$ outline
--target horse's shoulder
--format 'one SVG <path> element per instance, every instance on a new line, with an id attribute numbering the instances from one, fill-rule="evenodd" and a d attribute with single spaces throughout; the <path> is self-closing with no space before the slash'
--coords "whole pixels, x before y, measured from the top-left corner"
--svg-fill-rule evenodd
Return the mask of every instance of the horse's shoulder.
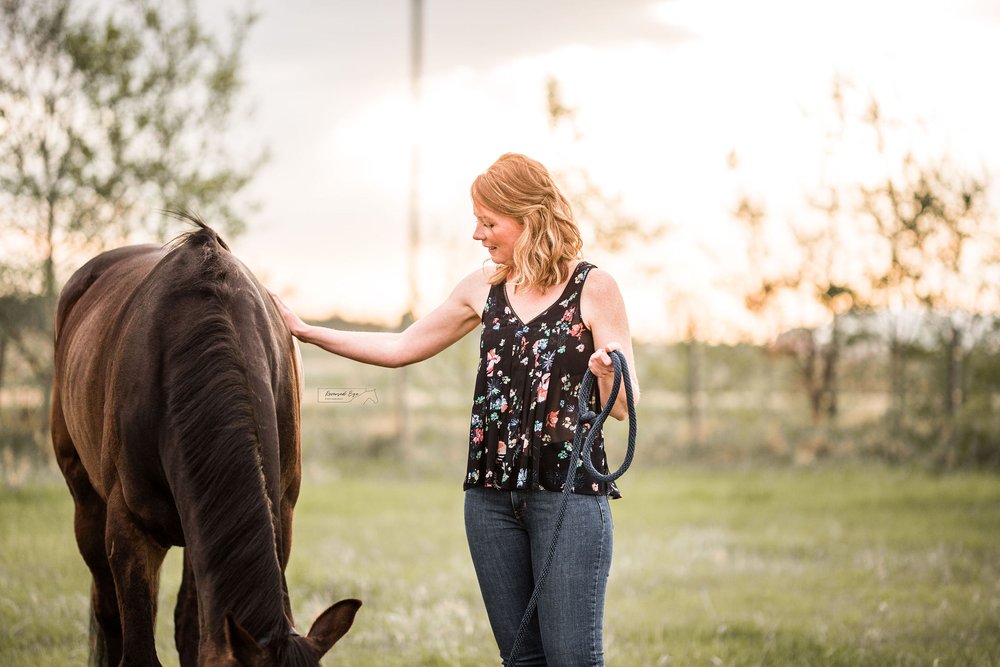
<path id="1" fill-rule="evenodd" d="M 65 319 L 71 309 L 95 282 L 108 271 L 126 261 L 140 256 L 151 255 L 161 251 L 161 247 L 154 244 L 144 244 L 118 248 L 101 253 L 90 260 L 74 272 L 61 291 L 57 312 L 57 328 Z"/>

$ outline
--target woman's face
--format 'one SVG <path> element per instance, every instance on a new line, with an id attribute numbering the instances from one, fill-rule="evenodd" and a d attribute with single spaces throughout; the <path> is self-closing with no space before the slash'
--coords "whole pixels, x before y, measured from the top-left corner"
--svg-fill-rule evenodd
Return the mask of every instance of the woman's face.
<path id="1" fill-rule="evenodd" d="M 494 212 L 473 201 L 473 211 L 476 218 L 476 225 L 473 238 L 481 243 L 489 250 L 491 259 L 495 264 L 513 266 L 514 247 L 516 242 L 524 230 L 523 224 L 514 218 Z"/>

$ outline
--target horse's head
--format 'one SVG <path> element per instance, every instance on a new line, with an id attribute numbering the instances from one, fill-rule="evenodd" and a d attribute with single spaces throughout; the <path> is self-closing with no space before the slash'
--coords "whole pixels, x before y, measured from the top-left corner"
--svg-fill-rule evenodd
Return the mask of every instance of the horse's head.
<path id="1" fill-rule="evenodd" d="M 230 667 L 317 667 L 321 658 L 352 626 L 356 613 L 362 604 L 360 600 L 346 599 L 338 602 L 322 613 L 313 624 L 307 636 L 300 636 L 292 632 L 281 637 L 257 639 L 252 636 L 235 621 L 231 614 L 226 616 L 224 656 L 218 660 L 209 662 Z"/>

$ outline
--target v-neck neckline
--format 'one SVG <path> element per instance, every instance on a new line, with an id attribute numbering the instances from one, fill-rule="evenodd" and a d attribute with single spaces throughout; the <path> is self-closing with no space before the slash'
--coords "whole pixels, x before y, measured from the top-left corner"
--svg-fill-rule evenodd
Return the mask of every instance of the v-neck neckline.
<path id="1" fill-rule="evenodd" d="M 585 262 L 581 259 L 573 269 L 567 282 L 563 289 L 553 302 L 529 320 L 526 323 L 516 311 L 509 297 L 506 281 L 501 286 L 506 304 L 514 318 L 523 326 L 529 326 L 548 312 L 559 303 L 563 301 L 566 294 L 570 287 L 573 283 L 578 271 Z"/>

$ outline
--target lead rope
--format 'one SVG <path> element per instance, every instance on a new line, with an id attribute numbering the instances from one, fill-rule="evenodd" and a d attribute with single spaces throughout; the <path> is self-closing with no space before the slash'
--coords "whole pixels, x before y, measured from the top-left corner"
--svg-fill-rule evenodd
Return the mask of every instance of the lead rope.
<path id="1" fill-rule="evenodd" d="M 575 479 L 581 456 L 583 465 L 594 480 L 604 483 L 613 482 L 623 475 L 631 465 L 634 455 L 637 428 L 632 386 L 625 357 L 620 351 L 614 350 L 610 354 L 614 369 L 614 378 L 609 398 L 600 413 L 593 413 L 587 406 L 593 390 L 594 376 L 588 369 L 585 373 L 579 389 L 578 418 L 566 480 L 562 489 L 563 498 L 559 508 L 551 542 L 508 657 L 504 663 L 505 667 L 514 667 L 523 639 L 537 606 L 537 600 L 554 557 L 562 525 L 568 505 L 569 496 L 575 488 Z M 604 475 L 598 472 L 592 462 L 591 449 L 614 405 L 624 378 L 629 421 L 628 447 L 622 464 L 616 472 Z M 584 429 L 583 424 L 589 424 L 590 429 Z"/>

